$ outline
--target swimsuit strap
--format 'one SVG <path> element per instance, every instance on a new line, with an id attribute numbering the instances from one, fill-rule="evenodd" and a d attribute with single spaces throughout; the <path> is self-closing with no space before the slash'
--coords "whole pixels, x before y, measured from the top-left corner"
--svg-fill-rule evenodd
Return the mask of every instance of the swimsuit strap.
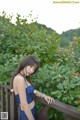
<path id="1" fill-rule="evenodd" d="M 19 73 L 24 79 L 26 83 L 27 87 L 28 85 L 26 81 L 26 78 L 20 73 Z"/>

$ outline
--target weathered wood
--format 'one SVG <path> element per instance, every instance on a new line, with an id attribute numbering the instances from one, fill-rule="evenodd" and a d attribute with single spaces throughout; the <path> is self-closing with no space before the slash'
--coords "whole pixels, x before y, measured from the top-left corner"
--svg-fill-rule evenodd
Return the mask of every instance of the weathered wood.
<path id="1" fill-rule="evenodd" d="M 3 112 L 4 110 L 4 99 L 5 101 L 4 94 L 4 89 L 5 88 L 1 87 L 1 111 L 0 112 Z"/>
<path id="2" fill-rule="evenodd" d="M 78 120 L 80 120 L 80 112 L 78 112 L 77 108 L 67 104 L 60 102 L 56 100 L 55 101 L 54 103 L 48 105 L 46 101 L 44 99 L 38 98 L 37 97 L 37 101 L 46 105 L 50 107 L 51 108 L 53 108 L 57 110 L 62 112 L 63 113 L 68 115 Z"/>
<path id="3" fill-rule="evenodd" d="M 66 114 L 64 116 L 65 116 L 65 120 L 78 120 L 78 119 L 74 118 L 71 116 Z M 80 119 L 79 120 L 80 120 Z"/>
<path id="4" fill-rule="evenodd" d="M 15 101 L 14 94 L 13 92 L 11 96 L 10 94 L 10 120 L 18 120 L 18 114 L 16 110 Z"/>
<path id="5" fill-rule="evenodd" d="M 38 120 L 49 120 L 48 115 L 48 109 L 51 108 L 55 109 L 62 112 L 65 116 L 65 118 L 63 119 L 68 120 L 80 120 L 80 112 L 77 111 L 77 108 L 67 104 L 60 102 L 56 100 L 55 101 L 55 102 L 51 104 L 47 104 L 47 102 L 45 100 L 38 97 L 36 97 L 38 98 L 34 100 L 37 101 L 45 105 L 44 109 L 40 112 L 38 116 Z M 19 120 L 19 115 L 20 107 L 18 111 L 16 109 L 15 97 L 14 92 L 12 95 L 8 94 L 10 90 L 10 86 L 8 85 L 0 85 L 0 112 L 6 112 L 4 111 L 8 112 L 9 116 L 8 120 Z M 5 110 L 4 107 L 4 102 L 6 106 L 5 105 Z M 5 88 L 5 92 L 4 90 Z"/>
<path id="6" fill-rule="evenodd" d="M 7 94 L 9 94 L 9 90 L 7 89 L 5 89 L 6 95 L 5 93 L 6 99 L 6 110 L 4 111 L 8 112 L 8 120 L 10 120 L 10 96 Z"/>
<path id="7" fill-rule="evenodd" d="M 4 85 L 0 84 L 0 87 L 10 89 L 10 86 L 8 85 Z"/>
<path id="8" fill-rule="evenodd" d="M 38 120 L 49 120 L 48 116 L 48 112 L 49 108 L 50 107 L 46 106 L 42 109 L 44 110 L 40 110 L 42 111 L 38 114 L 38 117 L 37 115 Z"/>

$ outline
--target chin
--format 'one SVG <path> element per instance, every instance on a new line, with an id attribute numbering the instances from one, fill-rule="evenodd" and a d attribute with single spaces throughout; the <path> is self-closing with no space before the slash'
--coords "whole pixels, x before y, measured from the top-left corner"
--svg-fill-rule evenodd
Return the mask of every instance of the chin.
<path id="1" fill-rule="evenodd" d="M 29 77 L 31 75 L 26 75 L 26 77 Z"/>

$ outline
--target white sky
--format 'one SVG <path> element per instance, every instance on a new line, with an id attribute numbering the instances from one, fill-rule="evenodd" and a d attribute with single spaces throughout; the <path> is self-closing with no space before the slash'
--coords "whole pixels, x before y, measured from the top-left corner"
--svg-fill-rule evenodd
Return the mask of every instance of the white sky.
<path id="1" fill-rule="evenodd" d="M 27 16 L 30 12 L 31 14 L 31 9 L 32 11 L 33 18 L 38 16 L 38 20 L 37 18 L 38 23 L 44 24 L 48 27 L 50 27 L 54 30 L 59 33 L 63 33 L 61 32 L 71 29 L 79 28 L 80 26 L 80 4 L 79 2 L 79 4 L 66 4 L 68 3 L 64 4 L 54 4 L 53 1 L 62 1 L 60 0 L 0 0 L 0 15 L 3 10 L 8 14 L 11 14 L 12 16 L 12 13 L 15 17 L 16 13 L 17 13 L 21 15 L 22 16 Z M 80 2 L 80 1 L 80 0 L 74 0 L 74 1 L 78 1 Z M 66 1 L 71 1 L 69 0 L 63 0 Z M 73 0 L 70 0 L 72 1 L 73 1 Z"/>

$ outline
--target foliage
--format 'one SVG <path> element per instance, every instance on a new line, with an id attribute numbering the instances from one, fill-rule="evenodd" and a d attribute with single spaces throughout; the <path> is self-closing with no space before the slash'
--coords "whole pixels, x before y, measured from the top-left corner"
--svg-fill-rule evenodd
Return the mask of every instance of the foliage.
<path id="1" fill-rule="evenodd" d="M 7 17 L 5 13 L 3 11 L 3 15 L 0 18 L 0 69 L 0 83 L 10 82 L 11 74 L 14 72 L 23 56 L 25 56 L 31 54 L 36 55 L 40 60 L 41 67 L 40 67 L 38 72 L 32 76 L 31 77 L 31 78 L 35 85 L 38 90 L 59 100 L 68 104 L 78 107 L 78 111 L 80 108 L 80 60 L 80 37 L 73 37 L 73 39 L 66 48 L 62 47 L 60 47 L 60 35 L 50 29 L 46 28 L 46 26 L 38 24 L 36 21 L 32 20 L 32 23 L 29 24 L 27 19 L 21 18 L 21 16 L 17 15 L 16 19 L 16 23 L 14 24 L 11 23 L 12 16 Z M 50 119 L 58 120 L 58 117 L 60 113 L 54 110 L 54 115 L 52 110 L 51 112 L 50 110 Z"/>
<path id="2" fill-rule="evenodd" d="M 80 28 L 76 29 L 72 29 L 62 33 L 60 36 L 61 36 L 61 46 L 66 47 L 70 44 L 68 43 L 73 40 L 73 37 L 77 36 L 75 37 L 80 37 Z"/>
<path id="3" fill-rule="evenodd" d="M 56 32 L 49 32 L 49 34 L 47 34 L 47 30 L 43 27 L 39 28 L 36 22 L 30 24 L 26 23 L 24 19 L 21 20 L 20 16 L 18 14 L 17 18 L 16 25 L 11 24 L 9 21 L 5 23 L 5 21 L 4 21 L 2 16 L 1 20 L 1 24 L 2 22 L 0 29 L 1 27 L 0 40 L 0 49 L 1 53 L 10 53 L 14 55 L 16 54 L 20 55 L 20 54 L 24 55 L 33 54 L 38 56 L 41 60 L 42 64 L 45 63 L 49 62 L 53 62 L 55 61 L 54 56 L 54 54 L 60 43 L 59 36 Z"/>
<path id="4" fill-rule="evenodd" d="M 77 101 L 79 96 L 78 96 L 80 93 L 80 87 L 79 89 L 80 83 L 80 75 L 75 76 L 77 75 L 75 75 L 76 69 L 74 68 L 70 68 L 69 65 L 61 65 L 58 63 L 53 64 L 55 65 L 45 65 L 44 67 L 40 68 L 37 74 L 33 76 L 36 78 L 34 79 L 33 79 L 35 84 L 36 84 L 37 89 L 41 90 L 40 91 L 52 96 L 53 97 L 54 97 L 66 103 L 72 104 L 72 105 L 76 106 L 75 101 Z"/>

